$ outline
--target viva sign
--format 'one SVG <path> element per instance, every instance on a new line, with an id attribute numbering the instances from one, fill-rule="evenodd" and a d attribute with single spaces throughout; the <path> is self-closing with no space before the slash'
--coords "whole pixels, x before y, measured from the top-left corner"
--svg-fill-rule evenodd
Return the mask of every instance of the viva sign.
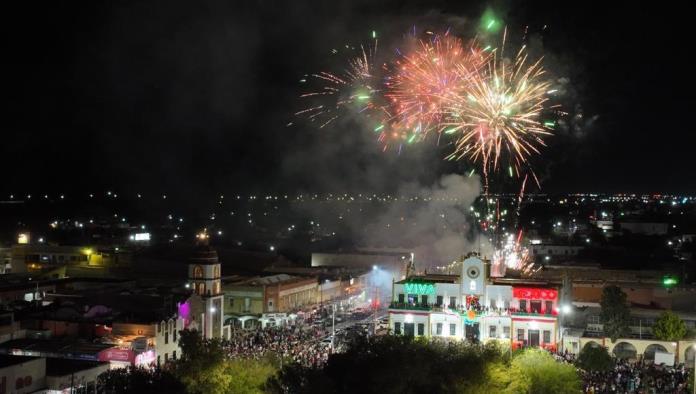
<path id="1" fill-rule="evenodd" d="M 435 288 L 434 284 L 430 283 L 405 283 L 404 287 L 407 294 L 424 294 L 426 295 L 435 293 Z"/>

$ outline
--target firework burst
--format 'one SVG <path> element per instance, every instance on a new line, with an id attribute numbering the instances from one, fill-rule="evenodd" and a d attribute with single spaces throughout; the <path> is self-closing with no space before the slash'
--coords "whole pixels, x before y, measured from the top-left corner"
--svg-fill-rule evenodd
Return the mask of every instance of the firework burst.
<path id="1" fill-rule="evenodd" d="M 447 133 L 456 133 L 458 137 L 455 152 L 449 157 L 457 159 L 465 158 L 481 164 L 485 179 L 490 172 L 498 171 L 501 166 L 506 166 L 510 175 L 522 176 L 526 167 L 534 174 L 527 162 L 530 155 L 539 153 L 539 146 L 546 146 L 542 138 L 552 134 L 553 122 L 545 122 L 540 119 L 546 108 L 550 83 L 543 79 L 544 71 L 541 65 L 541 58 L 530 63 L 524 45 L 511 62 L 499 57 L 497 50 L 492 50 L 493 54 L 487 66 L 478 73 L 476 78 L 470 78 L 469 88 L 460 91 L 461 96 L 448 107 L 450 117 L 442 123 Z M 469 76 L 474 74 L 462 64 L 459 71 Z"/>
<path id="2" fill-rule="evenodd" d="M 389 127 L 379 136 L 382 142 L 412 143 L 422 141 L 431 130 L 441 131 L 441 123 L 447 114 L 446 109 L 447 104 L 457 97 L 463 86 L 469 83 L 470 76 L 461 72 L 462 66 L 476 72 L 485 62 L 487 56 L 473 44 L 465 47 L 461 39 L 446 34 L 444 35 L 435 35 L 428 41 L 420 40 L 413 49 L 405 53 L 399 53 L 385 82 L 386 88 L 385 96 L 387 103 L 385 110 Z"/>

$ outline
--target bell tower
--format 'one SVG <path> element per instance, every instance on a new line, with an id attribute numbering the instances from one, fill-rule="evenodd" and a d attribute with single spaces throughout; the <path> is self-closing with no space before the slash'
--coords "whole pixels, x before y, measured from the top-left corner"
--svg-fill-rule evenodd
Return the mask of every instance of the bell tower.
<path id="1" fill-rule="evenodd" d="M 217 252 L 209 246 L 208 241 L 209 235 L 205 232 L 197 235 L 197 244 L 193 253 L 189 259 L 188 270 L 188 280 L 193 292 L 202 299 L 203 309 L 200 314 L 200 326 L 202 330 L 202 336 L 205 338 L 214 338 L 222 336 L 223 317 L 223 303 L 224 295 L 221 290 L 221 265 L 219 261 Z"/>

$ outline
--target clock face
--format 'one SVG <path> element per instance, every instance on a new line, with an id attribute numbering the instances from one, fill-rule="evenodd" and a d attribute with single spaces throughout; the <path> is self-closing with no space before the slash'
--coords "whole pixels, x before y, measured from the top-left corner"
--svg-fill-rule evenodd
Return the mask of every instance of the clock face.
<path id="1" fill-rule="evenodd" d="M 467 270 L 467 276 L 470 278 L 474 279 L 478 277 L 480 273 L 478 268 L 476 267 L 469 267 Z"/>

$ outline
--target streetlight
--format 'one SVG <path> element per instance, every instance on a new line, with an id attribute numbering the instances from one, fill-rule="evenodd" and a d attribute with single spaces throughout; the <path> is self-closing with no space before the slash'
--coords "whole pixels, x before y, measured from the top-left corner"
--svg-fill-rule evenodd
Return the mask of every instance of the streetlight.
<path id="1" fill-rule="evenodd" d="M 564 316 L 569 315 L 572 311 L 571 305 L 565 304 L 560 307 L 561 317 L 561 344 L 562 350 L 565 350 L 564 337 L 564 328 L 563 326 L 565 321 Z"/>

